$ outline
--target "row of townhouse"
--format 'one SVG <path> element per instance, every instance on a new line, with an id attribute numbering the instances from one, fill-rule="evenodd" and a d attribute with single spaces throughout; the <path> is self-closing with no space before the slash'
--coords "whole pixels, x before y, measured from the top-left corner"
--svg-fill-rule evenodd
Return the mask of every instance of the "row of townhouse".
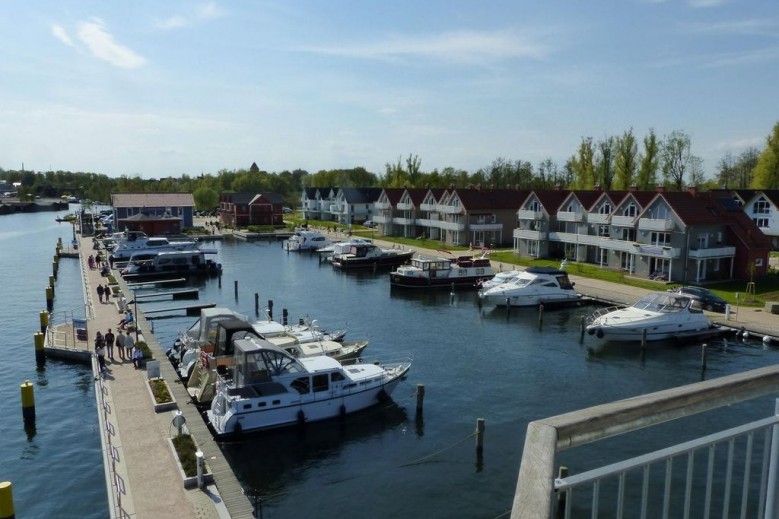
<path id="1" fill-rule="evenodd" d="M 300 212 L 305 219 L 333 222 L 343 225 L 360 224 L 373 219 L 374 211 L 374 205 L 382 191 L 382 188 L 340 188 L 327 187 L 323 188 L 303 188 L 300 200 Z"/>
<path id="2" fill-rule="evenodd" d="M 452 187 L 436 189 L 382 189 L 371 211 L 367 206 L 361 216 L 377 223 L 380 235 L 435 239 L 445 244 L 484 247 L 512 245 L 516 254 L 527 257 L 565 258 L 597 264 L 604 268 L 619 269 L 633 276 L 697 283 L 728 279 L 752 279 L 767 274 L 770 242 L 733 193 L 722 191 L 699 193 L 694 188 L 684 192 L 594 191 L 539 191 L 462 189 Z M 360 222 L 356 212 L 350 212 L 351 219 L 337 219 L 344 211 L 333 208 L 327 209 L 327 201 L 337 198 L 339 189 L 304 192 L 302 204 L 307 217 L 344 222 Z"/>

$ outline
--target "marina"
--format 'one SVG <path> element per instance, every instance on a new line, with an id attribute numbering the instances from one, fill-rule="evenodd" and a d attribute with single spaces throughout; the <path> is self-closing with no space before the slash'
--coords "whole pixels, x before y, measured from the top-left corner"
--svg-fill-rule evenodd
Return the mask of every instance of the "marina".
<path id="1" fill-rule="evenodd" d="M 729 318 L 715 317 L 734 330 L 727 337 L 708 341 L 708 369 L 700 371 L 700 343 L 682 347 L 600 349 L 589 335 L 580 340 L 580 321 L 594 309 L 584 306 L 545 312 L 541 320 L 537 309 L 480 308 L 475 292 L 419 291 L 390 291 L 388 273 L 322 269 L 316 256 L 287 254 L 276 246 L 224 240 L 217 244 L 224 269 L 221 279 L 198 279 L 191 282 L 203 304 L 226 306 L 255 317 L 258 296 L 295 317 L 313 312 L 326 328 L 349 328 L 349 334 L 370 339 L 367 358 L 414 354 L 414 367 L 393 395 L 392 403 L 340 420 L 307 425 L 304 430 L 262 432 L 261 441 L 215 443 L 200 414 L 187 401 L 186 387 L 175 382 L 170 387 L 203 451 L 226 513 L 233 517 L 251 517 L 252 495 L 261 496 L 264 517 L 332 516 L 338 514 L 378 517 L 427 514 L 436 517 L 499 517 L 511 508 L 527 421 L 560 412 L 773 364 L 779 359 L 774 346 L 761 342 L 762 334 L 777 337 L 771 319 L 750 322 L 748 318 L 762 313 L 742 307 Z M 92 393 L 92 404 L 79 421 L 93 423 L 92 432 L 100 431 L 96 403 L 110 405 L 127 467 L 125 483 L 137 517 L 165 517 L 173 510 L 199 510 L 203 517 L 218 516 L 214 494 L 197 489 L 183 490 L 178 474 L 166 467 L 173 460 L 163 440 L 169 433 L 171 414 L 154 414 L 149 404 L 128 417 L 132 397 L 145 397 L 144 374 L 126 363 L 109 363 L 111 376 L 95 387 L 111 391 L 104 400 Z M 31 334 L 38 329 L 37 315 L 44 301 L 41 285 L 51 268 L 49 259 L 57 237 L 56 228 L 41 240 L 40 276 L 30 281 L 27 326 L 17 334 L 25 352 L 15 373 L 36 381 Z M 176 378 L 163 353 L 179 331 L 190 326 L 192 317 L 173 315 L 147 320 L 155 304 L 138 299 L 138 324 L 168 382 Z M 50 515 L 45 503 L 34 503 L 35 485 L 52 485 L 24 463 L 4 463 L 15 452 L 15 443 L 3 447 L 3 470 L 15 470 L 2 478 L 13 481 L 19 515 Z M 115 326 L 119 313 L 96 302 L 93 289 L 81 295 L 79 262 L 63 258 L 52 315 L 60 313 L 66 278 L 77 279 L 74 307 L 88 303 L 104 316 L 97 326 Z M 625 305 L 638 299 L 629 286 L 616 291 L 572 275 L 579 293 Z M 91 453 L 78 455 L 87 458 L 94 478 L 88 487 L 102 486 L 102 497 L 106 494 L 100 443 L 93 434 Z M 79 517 L 104 517 L 111 505 L 94 490 L 86 494 L 91 509 Z M 485 419 L 487 434 L 482 458 L 473 451 L 473 430 L 478 418 Z M 48 398 L 43 391 L 35 444 L 46 439 Z M 607 454 L 612 458 L 636 451 L 635 442 L 616 438 Z M 719 414 L 717 420 L 727 424 L 755 411 L 753 406 Z M 481 381 L 468 392 L 451 391 L 451 379 Z M 416 387 L 426 386 L 424 416 L 415 416 Z M 4 391 L 17 392 L 20 381 L 5 374 Z M 673 428 L 649 439 L 654 444 L 680 434 Z M 734 333 L 747 327 L 757 339 L 744 341 Z M 574 467 L 587 461 L 573 454 L 564 461 Z M 61 370 L 60 361 L 48 360 L 46 373 Z M 4 438 L 14 437 L 13 423 L 2 425 Z M 697 433 L 704 424 L 694 420 L 685 435 Z M 351 498 L 358 489 L 372 498 L 356 502 Z M 92 284 L 102 280 L 97 271 L 85 271 Z M 150 468 L 132 459 L 157 459 Z M 265 273 L 260 281 L 253 271 L 260 263 Z M 456 499 L 437 499 L 434 494 L 456 494 Z M 75 393 L 69 396 L 83 407 L 84 398 Z M 84 493 L 72 497 L 83 502 Z"/>

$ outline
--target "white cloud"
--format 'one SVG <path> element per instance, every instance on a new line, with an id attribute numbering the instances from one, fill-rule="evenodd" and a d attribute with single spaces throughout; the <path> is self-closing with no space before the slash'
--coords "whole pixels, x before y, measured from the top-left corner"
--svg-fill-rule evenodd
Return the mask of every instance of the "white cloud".
<path id="1" fill-rule="evenodd" d="M 506 32 L 497 32 L 481 33 L 473 31 L 459 31 L 424 37 L 411 37 L 393 36 L 383 41 L 349 46 L 315 47 L 307 47 L 300 50 L 314 53 L 367 59 L 388 60 L 406 57 L 419 57 L 452 62 L 470 62 L 497 61 L 509 59 L 524 58 L 541 59 L 547 55 L 550 49 L 543 44 L 527 41 L 518 35 Z"/>
<path id="2" fill-rule="evenodd" d="M 765 137 L 752 137 L 726 142 L 721 142 L 717 144 L 716 148 L 721 151 L 732 151 L 736 150 L 738 151 L 745 150 L 749 148 L 757 148 L 759 149 L 765 145 Z"/>
<path id="3" fill-rule="evenodd" d="M 166 19 L 155 22 L 156 27 L 162 29 L 176 29 L 191 26 L 198 22 L 206 21 L 224 16 L 225 12 L 213 2 L 202 4 L 196 7 L 192 12 L 181 15 L 174 15 Z"/>
<path id="4" fill-rule="evenodd" d="M 689 5 L 694 8 L 708 8 L 715 7 L 726 4 L 728 0 L 689 0 Z"/>
<path id="5" fill-rule="evenodd" d="M 129 48 L 117 43 L 114 39 L 113 35 L 108 32 L 103 21 L 98 18 L 93 18 L 87 22 L 83 22 L 79 25 L 77 33 L 78 37 L 96 58 L 106 61 L 115 66 L 123 68 L 137 68 L 143 66 L 146 60 Z"/>
<path id="6" fill-rule="evenodd" d="M 74 43 L 67 33 L 63 27 L 57 24 L 53 24 L 51 28 L 53 35 L 59 40 L 66 45 L 71 47 L 75 47 Z"/>

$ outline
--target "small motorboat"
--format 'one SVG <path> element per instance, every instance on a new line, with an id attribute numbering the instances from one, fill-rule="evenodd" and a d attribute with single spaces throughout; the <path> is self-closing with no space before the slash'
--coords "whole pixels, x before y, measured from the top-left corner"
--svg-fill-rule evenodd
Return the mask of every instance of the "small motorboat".
<path id="1" fill-rule="evenodd" d="M 221 439 L 250 432 L 341 417 L 370 407 L 388 399 L 395 388 L 406 375 L 411 366 L 411 361 L 388 364 L 358 362 L 344 365 L 326 355 L 298 359 L 264 339 L 248 338 L 234 342 L 234 360 L 232 368 L 220 368 L 216 385 L 216 394 L 206 415 L 216 437 Z"/>
<path id="2" fill-rule="evenodd" d="M 478 283 L 491 279 L 494 275 L 490 261 L 484 253 L 481 257 L 463 256 L 447 258 L 443 257 L 416 256 L 411 259 L 409 265 L 400 266 L 390 274 L 391 287 L 410 288 L 460 288 L 477 289 Z"/>
<path id="3" fill-rule="evenodd" d="M 387 267 L 396 267 L 405 263 L 411 259 L 415 253 L 413 250 L 407 250 L 391 248 L 381 248 L 371 243 L 353 243 L 343 252 L 333 254 L 330 260 L 334 267 L 342 269 L 368 268 Z"/>
<path id="4" fill-rule="evenodd" d="M 479 291 L 480 301 L 501 306 L 507 306 L 520 307 L 525 306 L 578 304 L 581 300 L 581 295 L 575 291 L 574 284 L 570 281 L 566 272 L 552 267 L 530 267 L 519 273 L 513 280 Z"/>
<path id="5" fill-rule="evenodd" d="M 484 281 L 479 285 L 481 290 L 486 290 L 495 286 L 512 281 L 514 279 L 523 271 L 514 269 L 514 270 L 499 272 L 492 278 L 488 280 Z"/>
<path id="6" fill-rule="evenodd" d="M 693 307 L 693 299 L 688 296 L 667 292 L 651 292 L 629 307 L 620 309 L 606 308 L 594 313 L 586 320 L 587 324 L 586 329 L 589 334 L 608 341 L 652 341 L 688 338 L 710 334 L 714 326 L 707 316 L 700 310 Z"/>
<path id="7" fill-rule="evenodd" d="M 285 240 L 283 244 L 283 248 L 288 251 L 315 251 L 327 246 L 332 242 L 327 237 L 318 231 L 308 230 L 296 230 L 289 239 Z"/>

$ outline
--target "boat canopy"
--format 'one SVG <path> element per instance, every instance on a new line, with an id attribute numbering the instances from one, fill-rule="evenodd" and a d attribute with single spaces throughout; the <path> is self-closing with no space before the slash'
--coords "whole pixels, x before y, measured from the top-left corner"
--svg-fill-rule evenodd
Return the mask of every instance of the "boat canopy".
<path id="1" fill-rule="evenodd" d="M 681 312 L 690 306 L 692 300 L 687 296 L 664 292 L 654 292 L 645 295 L 638 301 L 632 305 L 633 308 L 655 312 L 661 312 L 665 313 L 676 312 Z"/>

